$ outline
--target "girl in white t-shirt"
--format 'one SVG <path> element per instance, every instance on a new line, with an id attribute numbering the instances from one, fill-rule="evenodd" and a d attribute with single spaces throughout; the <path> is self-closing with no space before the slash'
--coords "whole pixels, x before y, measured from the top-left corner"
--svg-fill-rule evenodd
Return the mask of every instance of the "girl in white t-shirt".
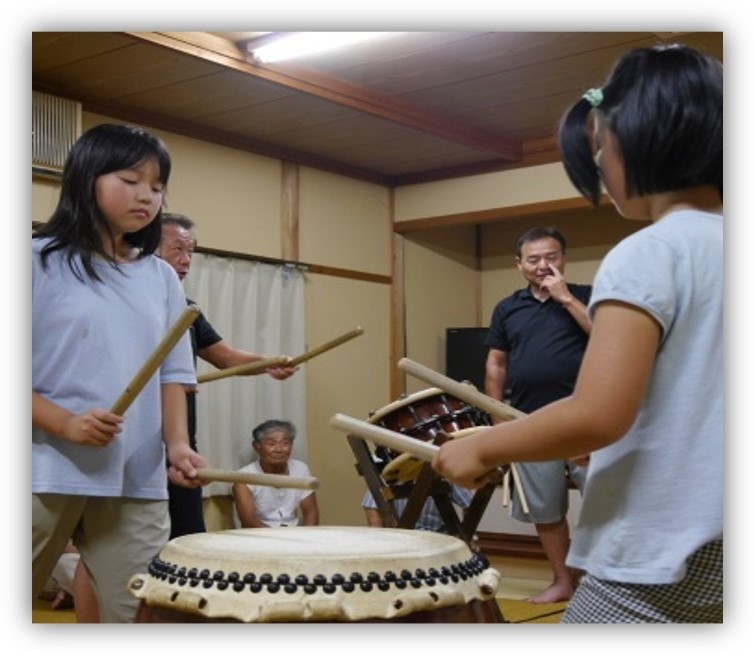
<path id="1" fill-rule="evenodd" d="M 131 574 L 144 571 L 169 538 L 165 454 L 169 460 L 168 477 L 177 484 L 196 487 L 195 470 L 206 462 L 189 447 L 184 385 L 196 383 L 188 333 L 184 335 L 122 416 L 109 410 L 187 306 L 177 275 L 170 266 L 152 254 L 160 241 L 160 217 L 171 166 L 170 157 L 162 141 L 140 128 L 124 125 L 102 124 L 87 130 L 72 147 L 64 168 L 58 205 L 51 217 L 32 237 L 32 497 L 33 599 L 38 596 L 69 540 L 73 541 L 92 580 L 102 622 L 128 622 L 134 619 L 139 601 L 126 588 Z"/>
<path id="2" fill-rule="evenodd" d="M 594 325 L 573 395 L 515 421 L 499 424 L 482 435 L 444 443 L 433 464 L 437 471 L 459 485 L 480 486 L 483 474 L 504 463 L 566 458 L 591 453 L 581 514 L 566 564 L 584 572 L 563 622 L 723 622 L 723 68 L 720 62 L 685 46 L 661 46 L 630 51 L 620 59 L 603 87 L 590 90 L 566 112 L 559 134 L 565 170 L 580 193 L 597 206 L 603 186 L 621 215 L 631 220 L 649 220 L 653 223 L 624 240 L 608 254 L 596 276 L 589 310 Z"/>

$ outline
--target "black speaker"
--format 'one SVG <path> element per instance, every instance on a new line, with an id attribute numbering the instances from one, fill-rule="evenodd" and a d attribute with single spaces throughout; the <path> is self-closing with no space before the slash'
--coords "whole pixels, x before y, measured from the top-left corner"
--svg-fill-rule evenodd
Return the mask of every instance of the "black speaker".
<path id="1" fill-rule="evenodd" d="M 485 364 L 489 348 L 484 344 L 489 328 L 477 327 L 469 327 L 465 328 L 446 328 L 446 376 L 460 382 L 469 381 L 480 391 L 484 392 Z"/>

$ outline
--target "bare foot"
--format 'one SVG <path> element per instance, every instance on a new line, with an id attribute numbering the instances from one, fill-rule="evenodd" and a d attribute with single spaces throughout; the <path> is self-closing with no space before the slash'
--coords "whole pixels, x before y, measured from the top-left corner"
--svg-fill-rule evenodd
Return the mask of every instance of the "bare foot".
<path id="1" fill-rule="evenodd" d="M 544 591 L 541 593 L 528 599 L 528 603 L 537 604 L 556 603 L 569 600 L 572 596 L 573 592 L 573 588 L 571 584 L 567 583 L 563 584 L 554 583 Z"/>

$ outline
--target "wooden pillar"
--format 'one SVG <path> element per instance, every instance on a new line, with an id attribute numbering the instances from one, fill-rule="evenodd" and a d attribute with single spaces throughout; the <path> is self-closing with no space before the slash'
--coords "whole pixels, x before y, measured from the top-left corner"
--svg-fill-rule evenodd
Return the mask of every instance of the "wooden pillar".
<path id="1" fill-rule="evenodd" d="M 390 360 L 389 364 L 390 375 L 389 379 L 391 399 L 396 399 L 406 391 L 406 375 L 398 369 L 398 363 L 406 354 L 405 299 L 404 272 L 404 237 L 400 233 L 392 232 L 392 253 L 390 327 Z M 390 189 L 390 209 L 391 227 L 394 221 L 394 190 Z"/>
<path id="2" fill-rule="evenodd" d="M 281 235 L 281 260 L 295 262 L 299 261 L 299 165 L 283 161 L 281 175 L 281 215 L 280 219 Z"/>

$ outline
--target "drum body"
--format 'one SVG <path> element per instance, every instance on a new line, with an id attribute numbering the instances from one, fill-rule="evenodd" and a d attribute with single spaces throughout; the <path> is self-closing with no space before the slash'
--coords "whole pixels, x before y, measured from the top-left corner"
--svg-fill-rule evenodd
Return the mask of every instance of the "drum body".
<path id="1" fill-rule="evenodd" d="M 383 621 L 406 622 L 501 622 L 495 596 L 500 575 L 480 554 L 473 553 L 463 541 L 448 535 L 420 531 L 384 528 L 310 527 L 245 529 L 181 536 L 169 542 L 151 563 L 148 573 L 131 576 L 130 591 L 142 601 L 137 622 L 362 622 Z"/>
<path id="2" fill-rule="evenodd" d="M 371 413 L 366 422 L 430 443 L 441 432 L 451 435 L 464 433 L 473 428 L 492 425 L 489 416 L 485 413 L 450 394 L 438 388 L 430 388 L 407 396 Z M 375 457 L 381 471 L 402 454 L 379 445 L 375 450 Z M 395 476 L 393 468 L 389 466 L 385 480 L 387 484 L 395 484 L 402 476 Z M 402 468 L 401 461 L 398 468 Z"/>

